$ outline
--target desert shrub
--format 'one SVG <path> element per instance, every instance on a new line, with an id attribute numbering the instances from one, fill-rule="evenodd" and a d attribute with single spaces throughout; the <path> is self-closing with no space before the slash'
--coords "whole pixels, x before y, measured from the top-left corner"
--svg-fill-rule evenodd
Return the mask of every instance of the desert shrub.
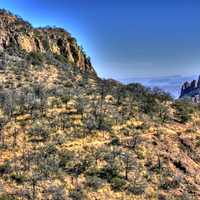
<path id="1" fill-rule="evenodd" d="M 194 133 L 198 131 L 198 130 L 195 126 L 194 124 L 194 126 L 187 129 L 186 129 L 185 133 Z"/>
<path id="2" fill-rule="evenodd" d="M 116 191 L 120 191 L 123 190 L 126 184 L 126 182 L 123 178 L 119 177 L 115 177 L 111 179 L 111 185 L 112 189 Z"/>
<path id="3" fill-rule="evenodd" d="M 74 156 L 72 152 L 70 151 L 66 151 L 68 150 L 64 151 L 60 153 L 59 154 L 59 161 L 60 159 L 59 163 L 59 167 L 64 168 L 65 168 L 67 163 L 71 160 L 72 160 Z"/>
<path id="4" fill-rule="evenodd" d="M 161 102 L 172 101 L 173 99 L 171 95 L 169 94 L 171 93 L 166 92 L 163 90 L 157 87 L 155 87 L 154 89 L 153 87 L 152 94 L 153 96 Z"/>
<path id="5" fill-rule="evenodd" d="M 194 195 L 195 194 L 192 194 L 186 191 L 184 191 L 180 196 L 176 197 L 176 199 L 174 200 L 195 200 L 196 199 Z"/>
<path id="6" fill-rule="evenodd" d="M 126 88 L 131 94 L 132 95 L 132 99 L 136 101 L 139 107 L 140 111 L 151 116 L 154 116 L 155 113 L 159 113 L 160 109 L 161 108 L 157 105 L 163 102 L 172 101 L 172 98 L 169 93 L 167 93 L 164 91 L 158 88 L 154 88 L 153 90 L 142 85 L 138 83 L 133 83 L 128 85 L 127 84 Z"/>
<path id="7" fill-rule="evenodd" d="M 1 195 L 0 196 L 0 200 L 17 200 L 17 198 L 12 195 L 7 194 L 3 194 Z"/>
<path id="8" fill-rule="evenodd" d="M 103 180 L 100 178 L 96 176 L 88 176 L 86 181 L 86 185 L 89 187 L 93 188 L 95 190 L 99 189 L 103 184 Z"/>
<path id="9" fill-rule="evenodd" d="M 27 59 L 30 63 L 31 61 L 31 64 L 36 65 L 41 65 L 43 63 L 44 59 L 44 54 L 39 52 L 31 52 L 27 55 Z"/>
<path id="10" fill-rule="evenodd" d="M 135 129 L 144 131 L 149 129 L 151 126 L 150 122 L 148 121 L 144 121 L 144 123 L 142 123 L 142 124 L 135 127 Z M 137 133 L 138 133 L 138 132 L 137 131 Z"/>
<path id="11" fill-rule="evenodd" d="M 86 174 L 90 177 L 97 176 L 95 177 L 101 178 L 99 174 L 99 170 L 95 165 L 91 167 L 87 169 L 87 170 Z"/>
<path id="12" fill-rule="evenodd" d="M 62 97 L 61 95 L 61 100 L 63 103 L 67 103 L 70 99 L 70 96 L 68 95 L 63 95 Z"/>
<path id="13" fill-rule="evenodd" d="M 136 145 L 135 151 L 138 157 L 138 159 L 142 159 L 141 160 L 146 158 L 146 152 L 147 154 L 146 150 L 146 147 L 142 145 L 138 145 L 137 147 Z"/>
<path id="14" fill-rule="evenodd" d="M 86 199 L 86 196 L 82 188 L 78 187 L 77 188 L 69 192 L 69 197 L 73 200 L 82 200 Z"/>
<path id="15" fill-rule="evenodd" d="M 0 174 L 2 175 L 8 173 L 9 173 L 9 172 L 11 168 L 10 163 L 8 161 L 0 165 Z"/>
<path id="16" fill-rule="evenodd" d="M 65 170 L 65 171 L 74 176 L 78 176 L 83 173 L 86 172 L 87 168 L 88 169 L 90 165 L 86 160 L 82 160 L 84 161 L 81 161 L 77 163 L 75 162 Z"/>
<path id="17" fill-rule="evenodd" d="M 129 185 L 127 187 L 127 191 L 135 195 L 142 195 L 145 191 L 146 187 L 146 183 L 142 181 L 143 182 L 135 183 L 129 183 Z"/>
<path id="18" fill-rule="evenodd" d="M 52 186 L 48 187 L 48 189 L 44 192 L 46 192 L 51 195 L 52 198 L 50 199 L 57 200 L 64 200 L 66 199 L 66 195 L 64 190 L 65 189 L 59 186 Z"/>
<path id="19" fill-rule="evenodd" d="M 85 125 L 85 126 L 88 130 L 90 133 L 93 129 L 94 131 L 97 127 L 97 122 L 95 120 L 94 116 L 90 115 L 89 115 L 83 119 L 85 121 L 83 121 Z"/>
<path id="20" fill-rule="evenodd" d="M 113 125 L 112 122 L 113 121 L 111 121 L 107 118 L 106 117 L 106 116 L 101 115 L 97 117 L 99 118 L 97 119 L 98 123 L 98 129 L 100 130 L 111 131 L 112 125 Z"/>
<path id="21" fill-rule="evenodd" d="M 7 149 L 8 147 L 8 145 L 6 144 L 0 144 L 0 150 Z"/>
<path id="22" fill-rule="evenodd" d="M 49 134 L 48 130 L 45 129 L 42 124 L 34 123 L 33 124 L 30 130 L 29 131 L 30 140 L 33 142 L 43 142 L 47 140 L 49 136 Z"/>
<path id="23" fill-rule="evenodd" d="M 194 113 L 195 109 L 195 107 L 193 103 L 192 104 L 189 100 L 183 99 L 185 100 L 179 100 L 174 102 L 173 106 L 175 109 L 175 116 L 177 120 L 181 123 L 185 123 L 191 120 L 192 114 Z"/>
<path id="24" fill-rule="evenodd" d="M 136 99 L 138 101 L 144 98 L 144 94 L 145 95 L 149 94 L 150 90 L 151 89 L 147 88 L 141 84 L 139 83 L 130 83 L 132 84 L 128 84 L 126 87 L 127 90 L 131 92 L 135 100 Z"/>
<path id="25" fill-rule="evenodd" d="M 56 54 L 54 54 L 55 59 L 56 59 L 62 63 L 68 63 L 67 58 L 62 55 Z"/>
<path id="26" fill-rule="evenodd" d="M 26 177 L 24 175 L 15 173 L 12 173 L 10 176 L 10 178 L 16 182 L 16 183 L 21 184 L 25 181 L 26 181 Z"/>
<path id="27" fill-rule="evenodd" d="M 143 97 L 142 100 L 139 105 L 141 111 L 145 113 L 146 114 L 153 116 L 154 113 L 157 113 L 158 109 L 157 102 L 155 98 L 155 97 L 150 94 L 147 93 L 146 96 Z"/>
<path id="28" fill-rule="evenodd" d="M 103 168 L 98 172 L 98 176 L 103 179 L 107 179 L 105 180 L 109 181 L 115 177 L 119 176 L 118 175 L 119 170 L 117 165 L 114 163 L 110 164 L 109 164 Z"/>
<path id="29" fill-rule="evenodd" d="M 114 137 L 111 141 L 110 144 L 113 145 L 120 145 L 120 141 L 118 137 Z"/>
<path id="30" fill-rule="evenodd" d="M 49 40 L 47 36 L 46 37 L 43 41 L 42 40 L 43 45 L 46 50 L 49 50 L 50 46 L 49 44 Z"/>
<path id="31" fill-rule="evenodd" d="M 200 137 L 198 135 L 196 138 L 196 144 L 195 144 L 197 148 L 200 147 Z"/>
<path id="32" fill-rule="evenodd" d="M 175 178 L 168 178 L 166 177 L 165 179 L 161 181 L 160 185 L 160 189 L 161 188 L 165 190 L 174 189 L 178 187 L 179 187 L 179 180 Z"/>
<path id="33" fill-rule="evenodd" d="M 79 114 L 83 114 L 84 110 L 84 101 L 83 103 L 82 99 L 78 99 L 76 108 L 77 110 L 78 115 Z"/>

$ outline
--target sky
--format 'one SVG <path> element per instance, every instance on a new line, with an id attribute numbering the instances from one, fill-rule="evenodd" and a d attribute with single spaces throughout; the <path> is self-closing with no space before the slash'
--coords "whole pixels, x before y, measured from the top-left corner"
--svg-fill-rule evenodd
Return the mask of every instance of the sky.
<path id="1" fill-rule="evenodd" d="M 99 76 L 106 78 L 114 78 L 120 80 L 132 80 L 142 78 L 152 78 L 177 76 L 187 76 L 198 75 L 200 72 L 200 0 L 56 0 L 0 0 L 0 8 L 4 8 L 9 10 L 14 13 L 19 15 L 36 27 L 40 26 L 53 25 L 64 28 L 73 35 L 91 58 L 93 65 Z"/>

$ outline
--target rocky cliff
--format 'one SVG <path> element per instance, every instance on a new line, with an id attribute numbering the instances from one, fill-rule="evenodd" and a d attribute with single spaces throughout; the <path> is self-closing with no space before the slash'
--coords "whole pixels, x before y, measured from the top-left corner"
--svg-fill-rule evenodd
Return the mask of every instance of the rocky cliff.
<path id="1" fill-rule="evenodd" d="M 191 82 L 186 81 L 188 82 L 186 82 L 182 85 L 180 98 L 191 98 L 193 102 L 199 102 L 200 98 L 200 75 L 198 81 L 194 80 Z"/>
<path id="2" fill-rule="evenodd" d="M 4 10 L 0 10 L 0 51 L 15 51 L 15 53 L 19 51 L 24 51 L 28 53 L 34 52 L 52 55 L 60 58 L 67 63 L 75 66 L 83 72 L 87 71 L 88 73 L 95 74 L 95 72 L 90 61 L 90 58 L 86 56 L 86 55 L 82 48 L 77 44 L 76 39 L 71 36 L 70 33 L 66 32 L 64 29 L 47 27 L 43 28 L 34 28 L 27 22 L 18 16 L 16 16 L 9 12 Z"/>

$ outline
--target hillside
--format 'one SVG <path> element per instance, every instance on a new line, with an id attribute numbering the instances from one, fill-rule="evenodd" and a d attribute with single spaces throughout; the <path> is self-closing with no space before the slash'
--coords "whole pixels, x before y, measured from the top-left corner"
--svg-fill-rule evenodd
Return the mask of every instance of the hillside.
<path id="1" fill-rule="evenodd" d="M 175 199 L 200 199 L 200 129 L 199 106 L 186 101 L 174 101 L 169 95 L 157 88 L 153 90 L 146 88 L 139 84 L 124 85 L 114 80 L 103 80 L 98 77 L 89 59 L 73 37 L 63 29 L 50 27 L 35 29 L 26 21 L 2 9 L 0 15 L 0 200 L 20 199 L 43 200 L 83 200 L 125 200 L 158 199 L 162 200 Z"/>

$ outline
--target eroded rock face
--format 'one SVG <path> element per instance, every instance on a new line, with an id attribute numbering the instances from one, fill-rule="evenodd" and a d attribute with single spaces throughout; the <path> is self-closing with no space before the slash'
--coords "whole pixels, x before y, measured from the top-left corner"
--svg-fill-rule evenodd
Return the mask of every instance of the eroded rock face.
<path id="1" fill-rule="evenodd" d="M 79 68 L 81 71 L 96 74 L 89 59 L 73 37 L 69 33 L 64 30 L 60 28 L 34 28 L 27 22 L 26 22 L 19 17 L 14 16 L 10 13 L 4 11 L 0 11 L 0 50 L 6 49 L 13 46 L 17 49 L 26 51 L 28 53 L 33 52 L 50 53 L 62 56 L 66 58 L 67 62 Z"/>
<path id="2" fill-rule="evenodd" d="M 200 75 L 198 81 L 194 80 L 191 82 L 186 81 L 183 85 L 182 85 L 180 98 L 191 98 L 192 101 L 196 103 L 199 103 L 200 101 Z"/>
<path id="3" fill-rule="evenodd" d="M 38 51 L 39 50 L 36 45 L 34 40 L 35 39 L 26 35 L 19 35 L 17 39 L 18 44 L 20 48 L 28 52 Z"/>

